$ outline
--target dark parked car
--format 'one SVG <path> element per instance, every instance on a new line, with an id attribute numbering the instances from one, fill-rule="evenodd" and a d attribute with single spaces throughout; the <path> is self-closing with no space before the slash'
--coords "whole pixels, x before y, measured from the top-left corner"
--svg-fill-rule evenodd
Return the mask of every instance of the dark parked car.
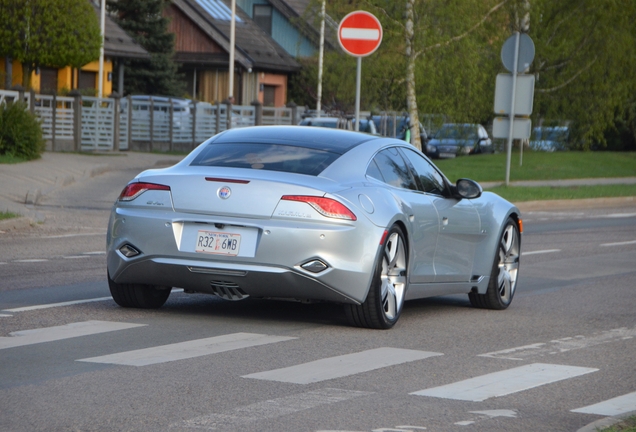
<path id="1" fill-rule="evenodd" d="M 429 157 L 438 158 L 453 158 L 457 156 L 473 154 L 490 153 L 494 152 L 492 141 L 484 127 L 479 124 L 455 124 L 447 123 L 442 126 L 435 135 L 428 143 L 426 147 L 426 152 Z"/>

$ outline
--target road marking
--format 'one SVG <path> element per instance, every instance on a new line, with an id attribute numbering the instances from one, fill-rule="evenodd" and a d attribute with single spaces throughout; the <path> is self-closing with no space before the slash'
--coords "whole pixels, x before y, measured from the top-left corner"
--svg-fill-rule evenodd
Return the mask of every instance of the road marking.
<path id="1" fill-rule="evenodd" d="M 0 313 L 0 317 L 12 317 L 13 315 L 8 314 L 4 314 Z"/>
<path id="2" fill-rule="evenodd" d="M 601 247 L 621 246 L 625 245 L 629 245 L 636 244 L 636 240 L 634 241 L 630 241 L 620 242 L 610 243 L 600 244 Z"/>
<path id="3" fill-rule="evenodd" d="M 69 234 L 59 235 L 55 235 L 39 237 L 41 239 L 47 239 L 64 238 L 68 238 L 84 236 L 106 235 L 106 231 L 101 231 L 99 232 L 85 233 Z"/>
<path id="4" fill-rule="evenodd" d="M 105 255 L 106 253 L 106 251 L 92 251 L 90 252 L 85 252 L 82 254 L 87 255 Z"/>
<path id="5" fill-rule="evenodd" d="M 10 337 L 0 337 L 0 349 L 4 349 L 60 340 L 83 336 L 146 326 L 146 324 L 136 324 L 117 322 L 97 321 L 93 321 L 77 322 L 64 325 L 44 328 L 12 332 Z"/>
<path id="6" fill-rule="evenodd" d="M 446 385 L 409 393 L 413 395 L 436 397 L 440 398 L 478 402 L 494 397 L 499 397 L 526 390 L 547 384 L 575 377 L 597 371 L 599 369 L 560 365 L 536 363 L 528 365 L 484 375 Z"/>
<path id="7" fill-rule="evenodd" d="M 522 256 L 524 256 L 538 254 L 553 253 L 562 251 L 559 249 L 550 249 L 548 250 L 540 250 L 536 251 L 522 252 Z"/>
<path id="8" fill-rule="evenodd" d="M 636 215 L 636 213 L 617 213 L 613 214 L 604 215 L 601 217 L 610 218 L 624 218 L 635 217 Z"/>
<path id="9" fill-rule="evenodd" d="M 263 401 L 237 408 L 225 413 L 215 413 L 194 418 L 173 426 L 178 427 L 196 428 L 212 430 L 216 429 L 231 430 L 240 430 L 242 425 L 276 418 L 315 408 L 324 405 L 342 402 L 352 399 L 373 394 L 372 392 L 346 390 L 326 388 Z"/>
<path id="10" fill-rule="evenodd" d="M 49 260 L 47 259 L 23 259 L 21 260 L 15 260 L 12 262 L 17 263 L 33 263 L 42 262 L 46 262 Z"/>
<path id="11" fill-rule="evenodd" d="M 143 366 L 192 358 L 250 347 L 291 340 L 298 338 L 246 333 L 235 333 L 226 335 L 207 338 L 148 348 L 77 360 L 85 362 L 113 364 L 135 366 Z"/>
<path id="12" fill-rule="evenodd" d="M 636 336 L 636 327 L 632 328 L 620 328 L 607 331 L 597 332 L 590 336 L 581 336 L 569 337 L 551 341 L 547 343 L 538 343 L 482 354 L 478 356 L 503 359 L 516 360 L 525 360 L 529 358 L 534 357 L 561 353 L 573 350 L 585 348 L 601 344 L 632 338 Z"/>
<path id="13" fill-rule="evenodd" d="M 636 411 L 636 391 L 622 396 L 617 397 L 595 404 L 573 410 L 570 410 L 573 412 L 589 414 L 595 414 L 607 416 L 614 416 L 624 414 L 629 412 Z"/>
<path id="14" fill-rule="evenodd" d="M 112 297 L 103 297 L 90 299 L 86 299 L 63 302 L 30 306 L 28 306 L 2 310 L 2 312 L 12 312 L 12 313 L 38 310 L 79 304 L 112 300 Z M 172 289 L 171 294 L 183 292 L 183 289 Z"/>
<path id="15" fill-rule="evenodd" d="M 466 426 L 474 424 L 481 420 L 495 418 L 500 417 L 517 418 L 518 411 L 514 410 L 499 409 L 499 410 L 472 411 L 468 413 L 480 415 L 477 419 L 471 420 L 461 421 L 453 424 L 461 426 Z"/>
<path id="16" fill-rule="evenodd" d="M 104 297 L 71 301 L 56 303 L 38 305 L 22 307 L 10 309 L 3 310 L 3 312 L 21 312 L 38 310 L 72 305 L 79 304 L 109 300 L 112 300 L 112 297 Z"/>
<path id="17" fill-rule="evenodd" d="M 323 359 L 285 368 L 246 375 L 242 377 L 299 384 L 308 384 L 369 371 L 381 368 L 441 355 L 440 353 L 395 348 L 384 347 L 375 349 Z"/>
<path id="18" fill-rule="evenodd" d="M 77 255 L 73 256 L 65 256 L 62 258 L 67 259 L 78 259 L 91 258 L 91 256 L 89 255 Z"/>

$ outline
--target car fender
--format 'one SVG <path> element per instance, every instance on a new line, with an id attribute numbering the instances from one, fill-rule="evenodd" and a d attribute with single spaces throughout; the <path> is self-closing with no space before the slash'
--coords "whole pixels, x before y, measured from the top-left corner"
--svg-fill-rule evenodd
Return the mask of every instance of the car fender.
<path id="1" fill-rule="evenodd" d="M 476 254 L 473 266 L 473 274 L 478 275 L 490 275 L 490 274 L 497 250 L 499 239 L 501 238 L 506 220 L 511 217 L 516 221 L 518 226 L 521 218 L 521 214 L 518 208 L 506 200 L 491 192 L 483 192 L 481 197 L 471 200 L 480 217 L 482 230 L 484 234 L 483 239 L 478 246 L 480 253 Z M 485 291 L 487 283 L 479 285 Z"/>

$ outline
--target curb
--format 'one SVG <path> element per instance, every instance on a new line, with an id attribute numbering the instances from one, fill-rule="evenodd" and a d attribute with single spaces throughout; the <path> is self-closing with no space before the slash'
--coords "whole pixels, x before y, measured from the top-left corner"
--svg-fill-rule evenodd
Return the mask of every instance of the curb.
<path id="1" fill-rule="evenodd" d="M 614 197 L 598 198 L 553 200 L 529 201 L 514 203 L 522 212 L 537 211 L 560 210 L 588 208 L 622 207 L 625 206 L 636 206 L 636 197 L 632 196 L 626 197 Z"/>
<path id="2" fill-rule="evenodd" d="M 595 421 L 577 430 L 576 432 L 597 432 L 610 427 L 617 424 L 630 417 L 636 415 L 636 411 L 632 411 L 615 416 L 605 417 L 605 418 Z"/>

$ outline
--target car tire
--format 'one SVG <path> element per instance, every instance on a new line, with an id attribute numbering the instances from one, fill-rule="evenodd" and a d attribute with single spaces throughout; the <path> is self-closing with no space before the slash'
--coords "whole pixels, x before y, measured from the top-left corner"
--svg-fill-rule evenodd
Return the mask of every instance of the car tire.
<path id="1" fill-rule="evenodd" d="M 407 274 L 408 262 L 408 250 L 403 231 L 398 225 L 393 225 L 389 231 L 382 246 L 382 252 L 378 258 L 374 273 L 366 300 L 360 305 L 346 305 L 345 309 L 350 323 L 355 326 L 378 329 L 388 329 L 394 326 L 398 320 L 403 308 L 408 282 Z"/>
<path id="2" fill-rule="evenodd" d="M 476 292 L 469 293 L 469 299 L 472 306 L 480 308 L 499 310 L 506 309 L 511 303 L 515 293 L 517 284 L 520 259 L 520 236 L 517 223 L 511 218 L 508 218 L 500 237 L 494 259 L 489 282 L 487 290 L 485 294 L 480 294 Z"/>
<path id="3" fill-rule="evenodd" d="M 108 274 L 108 282 L 111 295 L 116 303 L 120 306 L 130 308 L 153 309 L 159 308 L 165 304 L 171 292 L 171 287 L 139 284 L 123 284 L 115 283 Z"/>

